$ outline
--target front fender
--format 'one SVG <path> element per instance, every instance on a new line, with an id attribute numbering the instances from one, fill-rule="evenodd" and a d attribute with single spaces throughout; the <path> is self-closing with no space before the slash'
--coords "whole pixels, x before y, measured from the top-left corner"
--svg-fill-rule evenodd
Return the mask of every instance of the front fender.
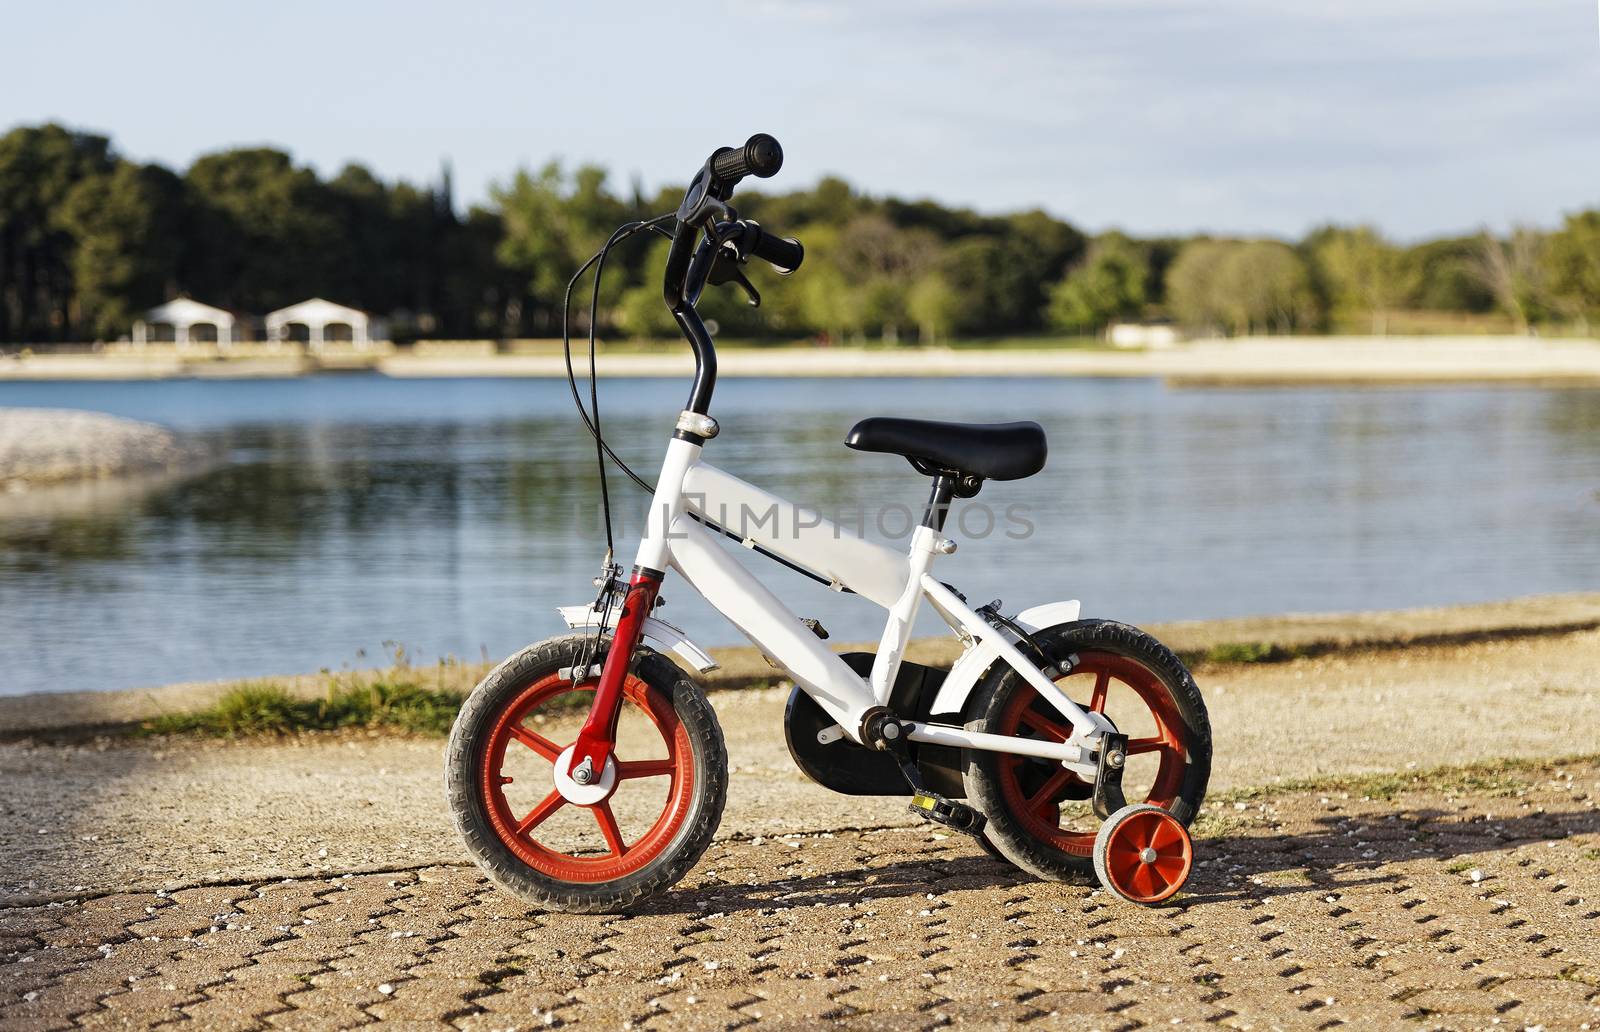
<path id="1" fill-rule="evenodd" d="M 642 635 L 675 652 L 702 674 L 717 669 L 719 664 L 703 649 L 688 639 L 681 629 L 661 619 L 652 616 L 644 619 Z M 594 628 L 600 624 L 600 614 L 588 605 L 560 606 L 557 610 L 569 627 L 576 629 Z M 614 629 L 620 616 L 620 611 L 614 611 L 606 626 Z"/>
<path id="2" fill-rule="evenodd" d="M 963 653 L 941 684 L 930 712 L 937 715 L 962 714 L 971 691 L 998 657 L 998 652 L 991 644 L 980 642 Z M 1013 620 L 1029 633 L 1052 626 L 1077 620 L 1080 613 L 1080 603 L 1077 599 L 1040 605 L 1019 612 Z"/>

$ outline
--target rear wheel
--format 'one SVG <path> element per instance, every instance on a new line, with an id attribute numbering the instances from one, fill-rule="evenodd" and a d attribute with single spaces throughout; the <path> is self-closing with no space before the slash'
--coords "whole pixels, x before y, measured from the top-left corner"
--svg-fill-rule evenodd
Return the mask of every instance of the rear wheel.
<path id="1" fill-rule="evenodd" d="M 701 693 L 669 659 L 640 649 L 625 680 L 614 755 L 592 785 L 576 786 L 558 776 L 564 752 L 571 746 L 593 699 L 596 682 L 575 684 L 561 673 L 578 659 L 584 638 L 570 635 L 529 647 L 491 672 L 469 697 L 453 728 L 447 758 L 447 792 L 456 825 L 476 863 L 501 887 L 543 908 L 587 912 L 619 910 L 676 882 L 694 865 L 711 841 L 724 806 L 727 776 L 725 747 L 714 714 Z"/>
<path id="2" fill-rule="evenodd" d="M 1084 620 L 1043 630 L 1032 636 L 1052 665 L 1069 670 L 1055 681 L 1080 707 L 1105 715 L 1129 740 L 1123 787 L 1128 803 L 1144 802 L 1165 809 L 1187 827 L 1201 805 L 1210 771 L 1211 735 L 1207 714 L 1197 686 L 1180 660 L 1165 646 L 1138 629 L 1112 621 Z M 1092 782 L 1050 760 L 968 749 L 963 760 L 966 798 L 987 815 L 986 837 L 1013 864 L 1039 877 L 1059 880 L 1094 874 L 1093 857 L 1099 821 L 1091 809 Z M 1007 736 L 1066 741 L 1072 730 L 1060 713 L 1011 668 L 998 664 L 974 692 L 967 709 L 967 728 Z"/>

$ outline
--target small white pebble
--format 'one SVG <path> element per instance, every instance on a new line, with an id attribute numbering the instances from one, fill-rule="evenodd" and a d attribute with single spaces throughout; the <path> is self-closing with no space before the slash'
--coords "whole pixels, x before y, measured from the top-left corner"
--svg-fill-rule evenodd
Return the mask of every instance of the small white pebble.
<path id="1" fill-rule="evenodd" d="M 393 986 L 388 983 L 383 983 L 378 986 L 378 991 L 384 995 L 392 995 L 395 991 Z"/>

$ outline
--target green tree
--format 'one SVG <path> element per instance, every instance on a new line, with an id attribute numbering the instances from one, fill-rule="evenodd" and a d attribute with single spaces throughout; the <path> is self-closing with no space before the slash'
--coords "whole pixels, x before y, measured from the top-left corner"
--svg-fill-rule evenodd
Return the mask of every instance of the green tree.
<path id="1" fill-rule="evenodd" d="M 1316 280 L 1327 300 L 1332 318 L 1338 322 L 1366 322 L 1372 334 L 1386 334 L 1389 313 L 1403 303 L 1415 288 L 1414 267 L 1406 261 L 1404 252 L 1387 241 L 1371 226 L 1345 227 L 1329 226 L 1314 232 L 1305 244 Z"/>
<path id="2" fill-rule="evenodd" d="M 1229 318 L 1222 300 L 1220 286 L 1221 270 L 1232 245 L 1228 242 L 1197 238 L 1181 248 L 1167 271 L 1165 286 L 1167 305 L 1174 319 L 1195 332 L 1205 334 L 1224 332 L 1228 325 Z"/>
<path id="3" fill-rule="evenodd" d="M 507 267 L 497 258 L 505 230 L 498 213 L 481 207 L 473 207 L 452 235 L 444 255 L 445 270 L 442 284 L 449 331 L 474 337 L 506 338 L 514 335 L 520 325 L 522 300 L 525 292 L 525 277 L 517 271 Z"/>
<path id="4" fill-rule="evenodd" d="M 1476 237 L 1463 237 L 1430 241 L 1416 245 L 1407 252 L 1406 261 L 1413 271 L 1411 307 L 1433 311 L 1479 313 L 1493 311 L 1497 301 L 1484 282 L 1481 273 L 1481 243 Z"/>
<path id="5" fill-rule="evenodd" d="M 1567 216 L 1561 229 L 1549 238 L 1545 259 L 1547 264 L 1551 295 L 1556 306 L 1566 315 L 1577 320 L 1586 331 L 1592 322 L 1600 320 L 1600 212 L 1592 210 Z"/>
<path id="6" fill-rule="evenodd" d="M 1317 304 L 1306 265 L 1294 249 L 1278 241 L 1249 241 L 1234 246 L 1223 265 L 1218 286 L 1233 332 L 1243 334 L 1257 331 L 1287 333 L 1314 325 L 1317 315 Z"/>
<path id="7" fill-rule="evenodd" d="M 844 226 L 827 255 L 840 274 L 840 283 L 835 286 L 837 303 L 855 308 L 863 329 L 878 333 L 886 343 L 898 342 L 901 327 L 911 320 L 907 305 L 912 284 L 938 259 L 939 242 L 932 232 L 925 229 L 900 229 L 882 215 L 861 215 Z"/>
<path id="8" fill-rule="evenodd" d="M 616 321 L 619 329 L 628 336 L 635 338 L 657 339 L 675 337 L 678 332 L 675 320 L 664 302 L 660 280 L 652 279 L 623 290 L 616 308 Z M 670 247 L 668 240 L 658 239 L 648 249 L 644 268 L 660 270 L 664 267 Z"/>
<path id="9" fill-rule="evenodd" d="M 58 220 L 75 241 L 71 264 L 81 331 L 106 340 L 127 331 L 137 312 L 161 302 L 179 289 L 185 230 L 185 198 L 182 180 L 163 167 L 119 162 L 111 172 L 80 179 L 62 201 Z"/>
<path id="10" fill-rule="evenodd" d="M 55 124 L 14 129 L 0 138 L 0 340 L 67 340 L 73 335 L 73 304 L 72 259 L 75 242 L 61 215 L 66 198 L 81 180 L 109 173 L 113 162 L 107 137 L 74 131 Z"/>
<path id="11" fill-rule="evenodd" d="M 1236 241 L 1196 240 L 1181 251 L 1168 272 L 1167 297 L 1174 316 L 1185 325 L 1201 333 L 1289 332 L 1313 324 L 1318 311 L 1305 264 L 1292 248 L 1278 241 Z"/>
<path id="12" fill-rule="evenodd" d="M 971 236 L 954 241 L 945 247 L 935 269 L 949 289 L 948 303 L 955 314 L 952 332 L 968 334 L 993 334 L 1005 329 L 997 313 L 1004 308 L 1005 277 L 1003 269 L 1007 257 L 1006 250 L 997 239 L 987 236 Z"/>
<path id="13" fill-rule="evenodd" d="M 1530 227 L 1515 227 L 1504 241 L 1485 231 L 1479 238 L 1478 272 L 1481 280 L 1493 294 L 1499 306 L 1512 317 L 1519 332 L 1526 333 L 1547 316 L 1550 302 L 1549 271 L 1546 259 L 1546 239 L 1539 231 Z"/>
<path id="14" fill-rule="evenodd" d="M 945 339 L 953 333 L 961 314 L 957 307 L 959 298 L 942 272 L 933 269 L 920 276 L 911 286 L 906 299 L 907 312 L 917 326 L 920 343 L 933 344 Z"/>
<path id="15" fill-rule="evenodd" d="M 207 301 L 247 311 L 264 312 L 322 293 L 342 293 L 331 289 L 356 262 L 334 196 L 310 169 L 295 167 L 289 155 L 267 147 L 227 150 L 199 158 L 184 176 L 195 206 L 193 248 L 196 255 L 188 288 Z"/>
<path id="16" fill-rule="evenodd" d="M 1099 331 L 1115 319 L 1138 316 L 1145 304 L 1148 263 L 1145 251 L 1119 232 L 1102 235 L 1090 247 L 1084 261 L 1075 267 L 1050 291 L 1047 320 L 1053 327 L 1069 331 Z"/>
<path id="17" fill-rule="evenodd" d="M 633 213 L 630 207 L 608 190 L 605 170 L 587 165 L 569 175 L 554 161 L 535 173 L 520 169 L 508 184 L 495 187 L 490 193 L 504 223 L 504 235 L 497 252 L 502 263 L 525 274 L 535 325 L 548 332 L 558 329 L 559 314 L 567 283 L 579 267 L 604 244 L 609 235 Z M 606 304 L 614 303 L 624 285 L 608 261 Z"/>
<path id="18" fill-rule="evenodd" d="M 1041 211 L 1033 210 L 1006 216 L 996 230 L 1003 249 L 1000 263 L 992 270 L 995 280 L 990 292 L 994 306 L 989 320 L 995 330 L 1032 331 L 1042 327 L 1049 287 L 1061 281 L 1068 268 L 1083 260 L 1088 246 L 1084 235 L 1074 227 Z"/>

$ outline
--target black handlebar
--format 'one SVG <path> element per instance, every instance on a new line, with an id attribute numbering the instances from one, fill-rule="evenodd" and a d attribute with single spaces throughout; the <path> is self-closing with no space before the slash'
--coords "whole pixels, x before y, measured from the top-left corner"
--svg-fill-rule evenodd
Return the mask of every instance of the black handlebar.
<path id="1" fill-rule="evenodd" d="M 753 175 L 759 178 L 770 178 L 780 170 L 783 162 L 783 151 L 777 140 L 769 134 L 758 133 L 751 136 L 742 148 L 724 148 L 717 151 L 710 160 L 711 171 L 718 180 L 730 185 L 747 175 Z"/>
<path id="2" fill-rule="evenodd" d="M 763 230 L 756 222 L 745 222 L 748 254 L 769 262 L 782 274 L 789 274 L 799 268 L 804 258 L 804 249 L 800 242 L 793 238 L 783 238 Z"/>
<path id="3" fill-rule="evenodd" d="M 727 204 L 737 183 L 747 175 L 768 179 L 782 168 L 783 152 L 776 138 L 761 132 L 750 137 L 742 148 L 721 148 L 713 153 L 692 182 L 678 210 L 664 281 L 664 300 L 694 352 L 696 366 L 687 411 L 707 414 L 716 378 L 716 355 L 712 336 L 694 306 L 719 256 L 719 249 L 730 242 L 716 227 L 730 227 L 730 219 L 743 236 L 741 257 L 757 256 L 775 266 L 782 273 L 792 272 L 802 264 L 804 252 L 799 242 L 766 232 L 753 222 L 737 221 L 737 215 Z M 678 430 L 674 435 L 700 444 L 705 439 L 689 430 Z M 752 304 L 757 302 L 752 288 L 740 275 L 737 279 L 752 292 Z"/>

